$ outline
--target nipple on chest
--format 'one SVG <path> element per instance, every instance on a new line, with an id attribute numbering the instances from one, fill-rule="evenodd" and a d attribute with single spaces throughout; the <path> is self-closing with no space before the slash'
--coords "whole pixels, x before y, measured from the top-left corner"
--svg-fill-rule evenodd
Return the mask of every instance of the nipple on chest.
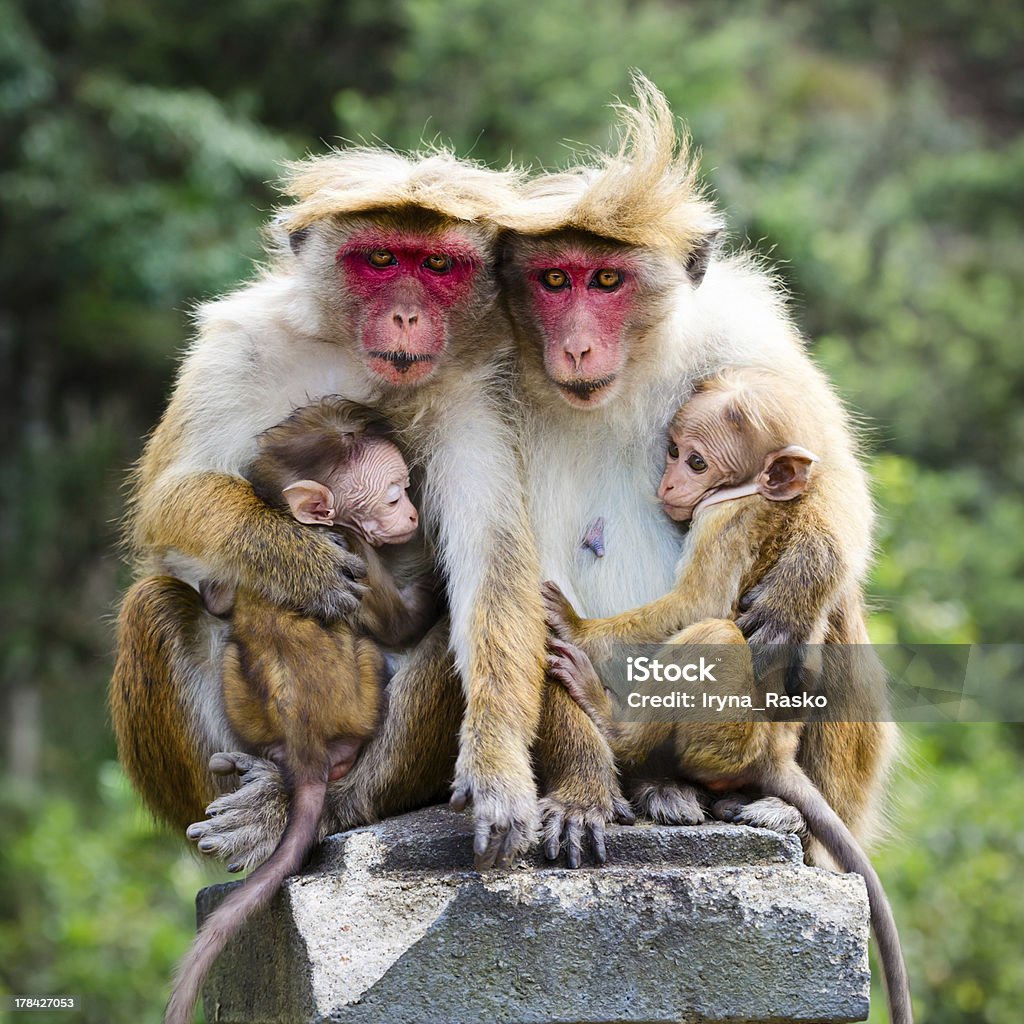
<path id="1" fill-rule="evenodd" d="M 584 535 L 580 547 L 591 550 L 597 558 L 602 558 L 605 554 L 606 549 L 605 544 L 604 533 L 605 521 L 603 517 L 599 517 L 588 527 Z"/>

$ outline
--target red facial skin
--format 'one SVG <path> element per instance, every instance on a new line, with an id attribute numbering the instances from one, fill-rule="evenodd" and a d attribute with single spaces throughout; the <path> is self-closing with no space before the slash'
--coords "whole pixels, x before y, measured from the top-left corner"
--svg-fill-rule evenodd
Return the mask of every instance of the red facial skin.
<path id="1" fill-rule="evenodd" d="M 346 293 L 358 301 L 357 335 L 368 369 L 387 384 L 399 387 L 421 382 L 433 373 L 445 352 L 448 342 L 450 314 L 468 300 L 483 259 L 478 251 L 459 236 L 368 229 L 353 236 L 335 255 Z M 445 267 L 433 270 L 426 262 L 440 256 Z M 373 257 L 382 262 L 386 254 L 392 260 L 381 267 L 370 261 Z"/>
<path id="2" fill-rule="evenodd" d="M 546 373 L 568 403 L 578 408 L 595 408 L 612 393 L 612 386 L 627 360 L 623 334 L 636 291 L 636 272 L 627 259 L 601 260 L 582 250 L 568 249 L 555 258 L 540 258 L 527 264 L 529 290 L 544 337 L 544 365 Z M 618 272 L 620 280 L 614 287 L 604 288 L 597 285 L 598 275 L 604 271 Z M 545 285 L 545 275 L 558 270 L 564 275 L 565 285 L 556 289 Z"/>

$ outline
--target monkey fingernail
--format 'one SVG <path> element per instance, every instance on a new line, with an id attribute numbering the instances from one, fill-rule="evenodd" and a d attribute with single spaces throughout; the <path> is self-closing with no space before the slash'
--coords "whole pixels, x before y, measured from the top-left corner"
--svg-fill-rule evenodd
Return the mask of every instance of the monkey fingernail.
<path id="1" fill-rule="evenodd" d="M 187 828 L 185 833 L 187 838 L 194 841 L 202 837 L 206 829 L 205 823 L 194 823 Z"/>
<path id="2" fill-rule="evenodd" d="M 228 865 L 226 870 L 230 873 L 240 873 L 243 869 L 243 864 L 239 862 L 235 862 L 229 865 Z"/>
<path id="3" fill-rule="evenodd" d="M 216 753 L 210 758 L 209 765 L 209 769 L 214 773 L 220 775 L 233 774 L 236 770 L 236 766 L 235 762 L 229 755 L 222 753 Z"/>
<path id="4" fill-rule="evenodd" d="M 217 842 L 212 838 L 207 837 L 200 840 L 197 845 L 199 850 L 204 853 L 212 853 L 217 847 Z"/>

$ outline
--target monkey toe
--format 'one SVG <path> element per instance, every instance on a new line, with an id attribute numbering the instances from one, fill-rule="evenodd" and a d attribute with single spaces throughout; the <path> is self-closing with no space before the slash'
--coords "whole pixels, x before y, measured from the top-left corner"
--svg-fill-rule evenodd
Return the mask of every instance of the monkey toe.
<path id="1" fill-rule="evenodd" d="M 573 870 L 580 867 L 584 858 L 584 846 L 589 847 L 595 864 L 604 864 L 607 858 L 606 845 L 606 825 L 609 820 L 622 820 L 623 808 L 583 807 L 565 803 L 548 796 L 542 802 L 542 844 L 546 859 L 556 861 L 564 849 L 566 866 Z M 617 803 L 626 803 L 620 798 Z"/>
<path id="2" fill-rule="evenodd" d="M 738 824 L 769 829 L 784 834 L 791 834 L 803 837 L 807 835 L 806 821 L 797 809 L 775 797 L 768 797 L 749 801 L 740 796 L 733 796 L 717 802 L 712 810 L 716 818 Z"/>
<path id="3" fill-rule="evenodd" d="M 509 827 L 502 829 L 485 821 L 479 821 L 476 826 L 474 844 L 474 866 L 477 871 L 486 871 L 492 868 L 507 869 L 530 846 L 530 837 L 526 828 L 520 823 L 512 823 Z"/>
<path id="4" fill-rule="evenodd" d="M 711 809 L 712 817 L 725 822 L 733 822 L 744 807 L 750 800 L 739 794 L 729 794 L 713 802 Z"/>
<path id="5" fill-rule="evenodd" d="M 698 791 L 692 786 L 683 783 L 663 782 L 648 782 L 640 785 L 633 795 L 633 801 L 642 815 L 659 824 L 672 825 L 694 825 L 704 823 L 706 816 Z"/>

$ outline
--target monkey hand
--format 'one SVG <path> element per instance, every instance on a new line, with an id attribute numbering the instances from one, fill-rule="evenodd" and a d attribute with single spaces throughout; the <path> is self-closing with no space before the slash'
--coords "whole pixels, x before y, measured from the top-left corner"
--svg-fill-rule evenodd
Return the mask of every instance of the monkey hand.
<path id="1" fill-rule="evenodd" d="M 553 783 L 541 803 L 544 850 L 548 859 L 555 860 L 564 847 L 567 867 L 576 868 L 581 864 L 583 841 L 586 837 L 597 864 L 606 861 L 605 832 L 607 823 L 633 824 L 636 820 L 631 807 L 621 792 L 609 740 L 615 730 L 607 695 L 587 655 L 579 647 L 553 636 L 548 640 L 547 677 L 565 690 L 588 717 L 565 722 L 563 727 L 573 730 L 577 740 L 571 759 L 565 758 L 559 747 L 546 749 L 545 767 Z M 548 700 L 557 700 L 553 693 Z"/>
<path id="2" fill-rule="evenodd" d="M 352 614 L 357 610 L 366 591 L 365 578 L 367 574 L 367 562 L 350 550 L 341 535 L 327 531 L 325 539 L 315 538 L 311 564 L 303 567 L 303 571 L 295 573 L 289 583 L 292 594 L 281 603 L 294 606 L 301 613 L 331 622 Z"/>
<path id="3" fill-rule="evenodd" d="M 474 862 L 476 870 L 481 871 L 494 867 L 501 869 L 507 868 L 536 841 L 539 831 L 539 813 L 534 782 L 528 759 L 512 777 L 474 772 L 465 763 L 465 743 L 457 765 L 450 804 L 456 810 L 462 810 L 472 802 L 475 818 L 474 841 Z"/>
<path id="4" fill-rule="evenodd" d="M 562 686 L 598 728 L 609 743 L 614 742 L 616 729 L 612 714 L 612 707 L 609 697 L 588 656 L 582 648 L 556 636 L 550 636 L 548 642 L 546 665 L 548 678 Z"/>
<path id="5" fill-rule="evenodd" d="M 735 621 L 750 645 L 754 675 L 764 685 L 782 689 L 791 697 L 814 686 L 814 674 L 806 665 L 811 628 L 801 617 L 798 603 L 792 602 L 786 604 L 773 601 L 773 595 L 769 589 L 770 581 L 767 577 L 742 595 L 738 607 L 740 613 Z"/>
<path id="6" fill-rule="evenodd" d="M 242 753 L 215 753 L 210 762 L 210 770 L 219 775 L 238 775 L 240 782 L 239 788 L 214 800 L 207 809 L 208 818 L 189 826 L 185 835 L 196 844 L 200 853 L 224 861 L 231 872 L 250 870 L 264 862 L 274 850 L 286 826 L 289 809 L 289 799 L 280 768 L 274 762 Z"/>
<path id="7" fill-rule="evenodd" d="M 597 792 L 572 794 L 561 787 L 547 794 L 541 801 L 543 840 L 545 856 L 550 860 L 556 860 L 564 847 L 566 856 L 566 865 L 572 869 L 578 868 L 582 860 L 583 838 L 587 838 L 596 863 L 604 864 L 607 858 L 605 840 L 607 824 L 613 822 L 625 825 L 633 825 L 636 819 L 629 802 L 623 795 L 613 772 Z M 592 789 L 588 786 L 579 789 Z"/>
<path id="8" fill-rule="evenodd" d="M 546 624 L 551 634 L 563 640 L 572 642 L 579 634 L 581 619 L 556 582 L 548 580 L 541 584 L 541 593 L 545 611 Z"/>

